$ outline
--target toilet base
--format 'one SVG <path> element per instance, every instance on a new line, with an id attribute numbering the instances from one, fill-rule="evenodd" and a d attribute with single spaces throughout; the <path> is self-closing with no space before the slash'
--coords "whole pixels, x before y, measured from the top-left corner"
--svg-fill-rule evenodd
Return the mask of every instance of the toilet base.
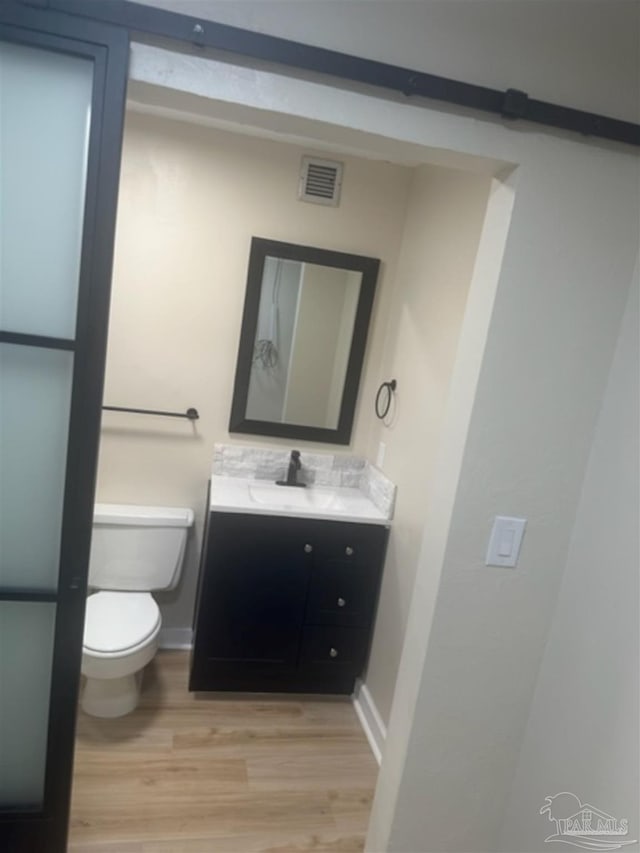
<path id="1" fill-rule="evenodd" d="M 139 671 L 132 674 L 116 678 L 97 678 L 87 677 L 84 687 L 81 702 L 81 707 L 84 712 L 94 717 L 107 718 L 116 718 L 127 714 L 135 710 L 139 701 L 143 670 Z"/>

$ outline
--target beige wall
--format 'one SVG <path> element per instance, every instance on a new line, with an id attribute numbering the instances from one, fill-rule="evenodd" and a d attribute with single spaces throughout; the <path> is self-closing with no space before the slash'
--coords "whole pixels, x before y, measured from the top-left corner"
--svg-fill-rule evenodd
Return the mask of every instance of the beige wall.
<path id="1" fill-rule="evenodd" d="M 387 445 L 382 469 L 398 486 L 396 510 L 390 540 L 366 684 L 385 723 L 388 722 L 424 528 L 425 513 L 455 355 L 490 188 L 490 178 L 441 168 L 424 167 L 417 169 L 410 197 L 383 362 L 384 379 L 397 379 L 396 404 L 385 424 L 379 421 L 372 434 L 369 456 L 375 460 L 380 440 Z"/>
<path id="2" fill-rule="evenodd" d="M 196 509 L 196 534 L 191 540 L 183 578 L 177 590 L 162 597 L 164 627 L 187 627 L 191 623 L 201 525 L 214 442 L 230 440 L 227 429 L 244 296 L 249 243 L 253 235 L 379 257 L 382 265 L 352 445 L 354 452 L 366 452 L 372 423 L 372 403 L 379 376 L 387 314 L 405 215 L 411 171 L 404 167 L 346 157 L 341 205 L 336 209 L 296 201 L 300 157 L 310 150 L 139 114 L 128 114 L 125 133 L 105 389 L 106 404 L 180 410 L 195 405 L 202 416 L 197 423 L 108 412 L 104 413 L 97 496 L 102 501 L 187 505 Z M 232 440 L 261 443 L 260 437 L 237 438 Z"/>

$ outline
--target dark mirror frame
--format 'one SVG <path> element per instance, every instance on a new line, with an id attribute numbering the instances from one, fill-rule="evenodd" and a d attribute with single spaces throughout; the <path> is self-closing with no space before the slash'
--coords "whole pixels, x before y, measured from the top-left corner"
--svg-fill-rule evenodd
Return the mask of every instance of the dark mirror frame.
<path id="1" fill-rule="evenodd" d="M 296 439 L 347 445 L 350 441 L 380 263 L 376 258 L 287 243 L 253 236 L 250 250 L 246 291 L 229 426 L 229 432 Z M 266 256 L 361 272 L 362 280 L 356 312 L 338 423 L 335 429 L 247 419 L 246 410 L 258 317 L 264 267 Z"/>

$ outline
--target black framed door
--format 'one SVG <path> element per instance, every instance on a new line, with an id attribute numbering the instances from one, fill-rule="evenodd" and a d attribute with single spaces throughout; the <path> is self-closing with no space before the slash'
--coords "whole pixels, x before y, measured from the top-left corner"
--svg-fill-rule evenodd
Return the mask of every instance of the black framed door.
<path id="1" fill-rule="evenodd" d="M 6 853 L 62 853 L 66 847 L 88 563 L 98 446 L 117 194 L 127 74 L 128 40 L 127 31 L 7 1 L 0 8 L 0 847 Z"/>

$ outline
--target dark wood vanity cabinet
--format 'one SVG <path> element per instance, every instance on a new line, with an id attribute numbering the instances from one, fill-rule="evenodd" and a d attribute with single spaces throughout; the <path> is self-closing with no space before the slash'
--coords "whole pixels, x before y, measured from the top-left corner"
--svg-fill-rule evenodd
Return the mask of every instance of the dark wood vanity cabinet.
<path id="1" fill-rule="evenodd" d="M 189 687 L 194 691 L 224 690 L 228 691 L 350 693 L 367 660 L 389 530 L 381 525 L 219 512 L 211 512 L 206 527 L 202 552 L 194 626 L 194 643 Z"/>

